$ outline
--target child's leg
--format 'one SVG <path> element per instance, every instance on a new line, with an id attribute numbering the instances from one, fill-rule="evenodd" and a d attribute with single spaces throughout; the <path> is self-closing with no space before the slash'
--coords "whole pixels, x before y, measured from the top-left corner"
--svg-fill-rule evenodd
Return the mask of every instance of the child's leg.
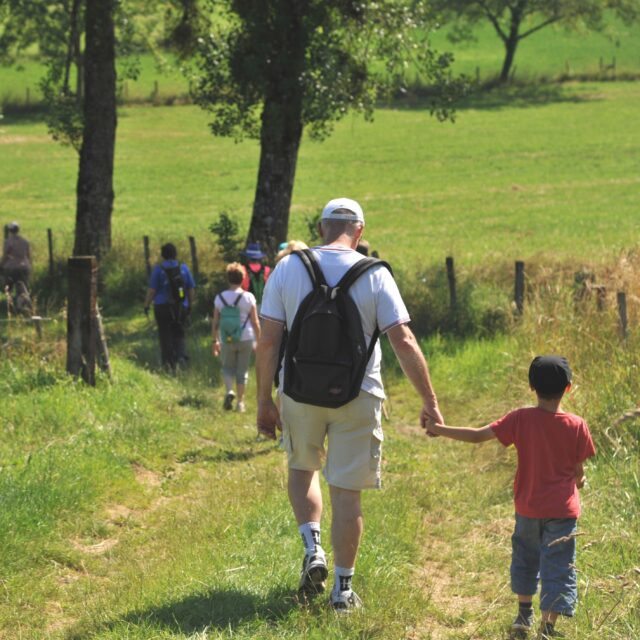
<path id="1" fill-rule="evenodd" d="M 512 538 L 511 582 L 512 592 L 518 595 L 519 602 L 530 602 L 537 590 L 540 558 L 541 530 L 541 523 L 540 519 L 527 518 L 516 513 L 515 529 Z"/>
<path id="2" fill-rule="evenodd" d="M 515 530 L 512 536 L 511 584 L 513 592 L 517 594 L 518 602 L 518 614 L 512 625 L 512 631 L 527 631 L 532 628 L 534 620 L 532 599 L 537 590 L 541 531 L 540 520 L 528 518 L 516 514 Z"/>
<path id="3" fill-rule="evenodd" d="M 542 621 L 554 624 L 558 615 L 573 616 L 577 599 L 577 580 L 575 568 L 576 548 L 575 536 L 577 525 L 576 518 L 550 519 L 544 521 L 541 554 L 540 570 L 541 578 L 541 599 Z"/>

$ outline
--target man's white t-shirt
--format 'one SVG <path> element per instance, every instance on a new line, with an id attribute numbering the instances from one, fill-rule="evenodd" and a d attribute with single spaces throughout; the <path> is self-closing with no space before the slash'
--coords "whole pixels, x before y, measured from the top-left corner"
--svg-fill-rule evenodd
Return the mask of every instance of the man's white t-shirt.
<path id="1" fill-rule="evenodd" d="M 214 305 L 219 311 L 224 307 L 224 303 L 220 300 L 220 296 L 223 296 L 225 301 L 228 305 L 233 306 L 239 294 L 242 296 L 238 303 L 240 318 L 240 322 L 244 327 L 240 339 L 242 341 L 255 341 L 255 334 L 249 317 L 252 308 L 256 306 L 256 298 L 252 293 L 240 289 L 236 290 L 228 289 L 215 296 Z"/>
<path id="2" fill-rule="evenodd" d="M 410 322 L 410 318 L 397 286 L 388 269 L 381 265 L 370 269 L 358 278 L 348 292 L 356 304 L 360 313 L 365 338 L 368 346 L 377 325 L 383 334 L 394 326 Z M 291 329 L 297 311 L 301 303 L 312 290 L 310 278 L 300 258 L 294 255 L 288 255 L 279 262 L 267 281 L 260 311 L 260 317 L 286 324 L 287 330 Z M 352 265 L 365 257 L 361 254 L 346 247 L 321 246 L 312 249 L 329 286 L 335 286 Z M 367 366 L 361 389 L 379 398 L 385 398 L 381 374 L 381 349 L 378 343 Z M 282 369 L 279 386 L 282 390 Z"/>

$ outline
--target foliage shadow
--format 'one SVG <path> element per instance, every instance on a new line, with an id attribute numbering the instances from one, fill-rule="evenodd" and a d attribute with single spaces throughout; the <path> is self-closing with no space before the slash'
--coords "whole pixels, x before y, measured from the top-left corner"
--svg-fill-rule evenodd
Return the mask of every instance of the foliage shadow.
<path id="1" fill-rule="evenodd" d="M 579 105 L 603 99 L 588 91 L 586 87 L 579 92 L 567 88 L 561 84 L 537 83 L 532 82 L 502 86 L 496 86 L 490 83 L 475 87 L 466 95 L 455 102 L 454 107 L 456 111 L 474 110 L 491 111 L 509 108 L 531 108 L 563 103 Z M 403 110 L 426 110 L 430 108 L 430 102 L 428 92 L 418 90 L 409 92 L 406 98 L 398 99 L 381 107 Z"/>
<path id="2" fill-rule="evenodd" d="M 86 640 L 87 637 L 104 630 L 117 633 L 121 628 L 130 630 L 132 626 L 152 629 L 156 631 L 194 635 L 215 629 L 220 631 L 234 629 L 257 619 L 273 623 L 283 620 L 289 612 L 299 606 L 295 594 L 288 590 L 280 587 L 263 596 L 236 589 L 215 589 L 205 593 L 190 595 L 182 599 L 159 606 L 132 612 L 116 620 L 109 621 L 92 631 L 84 627 L 70 630 L 66 636 L 66 640 Z"/>

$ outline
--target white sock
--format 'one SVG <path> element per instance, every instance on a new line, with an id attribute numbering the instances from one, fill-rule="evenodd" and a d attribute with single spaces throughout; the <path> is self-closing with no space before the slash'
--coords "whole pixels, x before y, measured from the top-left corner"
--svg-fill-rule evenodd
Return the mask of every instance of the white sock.
<path id="1" fill-rule="evenodd" d="M 337 594 L 341 592 L 351 591 L 352 578 L 356 569 L 352 568 L 346 568 L 335 566 L 334 569 L 335 579 L 333 589 L 333 593 Z"/>
<path id="2" fill-rule="evenodd" d="M 302 537 L 303 544 L 305 548 L 306 553 L 311 554 L 316 551 L 316 547 L 320 547 L 321 543 L 320 523 L 316 522 L 309 522 L 299 526 L 299 531 Z"/>

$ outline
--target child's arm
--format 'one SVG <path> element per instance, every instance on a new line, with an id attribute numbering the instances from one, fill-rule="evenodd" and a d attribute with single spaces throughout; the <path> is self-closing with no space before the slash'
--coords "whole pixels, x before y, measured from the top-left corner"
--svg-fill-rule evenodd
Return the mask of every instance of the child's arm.
<path id="1" fill-rule="evenodd" d="M 430 423 L 427 426 L 427 432 L 431 435 L 435 435 L 447 437 L 456 440 L 472 443 L 481 443 L 492 439 L 496 437 L 492 428 L 488 425 L 480 428 L 456 427 Z"/>
<path id="2" fill-rule="evenodd" d="M 584 472 L 584 468 L 582 463 L 577 463 L 575 469 L 575 473 L 576 485 L 579 490 L 584 486 L 586 479 Z"/>

